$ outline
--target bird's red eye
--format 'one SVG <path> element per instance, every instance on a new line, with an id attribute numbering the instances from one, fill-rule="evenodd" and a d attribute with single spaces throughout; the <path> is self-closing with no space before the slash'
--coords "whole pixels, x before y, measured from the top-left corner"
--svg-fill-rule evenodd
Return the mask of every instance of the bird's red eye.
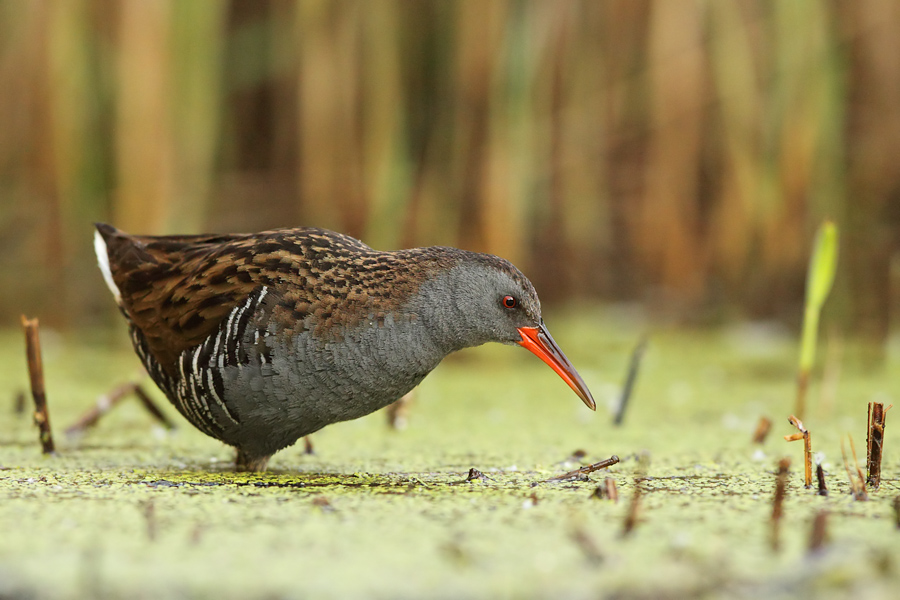
<path id="1" fill-rule="evenodd" d="M 502 303 L 505 308 L 511 309 L 516 307 L 518 303 L 517 299 L 514 296 L 508 295 L 502 299 Z"/>

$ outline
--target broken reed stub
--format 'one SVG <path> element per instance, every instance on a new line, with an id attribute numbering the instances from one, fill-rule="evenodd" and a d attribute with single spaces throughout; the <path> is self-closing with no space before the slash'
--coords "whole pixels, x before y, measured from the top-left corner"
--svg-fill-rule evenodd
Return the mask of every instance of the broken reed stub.
<path id="1" fill-rule="evenodd" d="M 824 470 L 822 464 L 818 463 L 816 468 L 816 472 L 818 488 L 817 494 L 821 496 L 828 496 L 828 491 L 825 479 Z"/>
<path id="2" fill-rule="evenodd" d="M 39 334 L 39 323 L 37 318 L 29 319 L 22 314 L 21 318 L 26 340 L 26 351 L 32 394 L 35 406 L 34 423 L 39 427 L 39 437 L 44 455 L 55 453 L 55 447 L 50 426 L 45 389 Z"/>
<path id="3" fill-rule="evenodd" d="M 614 478 L 608 477 L 604 479 L 604 483 L 596 488 L 592 494 L 592 498 L 604 499 L 608 499 L 616 503 L 618 502 L 618 494 Z"/>
<path id="4" fill-rule="evenodd" d="M 792 414 L 789 418 L 789 423 L 798 429 L 800 433 L 784 436 L 785 441 L 796 441 L 802 439 L 804 442 L 804 486 L 808 489 L 812 487 L 812 462 L 811 439 L 811 435 L 800 420 Z"/>
<path id="5" fill-rule="evenodd" d="M 880 485 L 882 454 L 886 415 L 892 404 L 885 408 L 883 403 L 875 402 L 868 402 L 867 459 L 867 471 L 866 484 L 876 490 Z"/>
<path id="6" fill-rule="evenodd" d="M 860 467 L 859 467 L 852 436 L 848 434 L 855 469 L 851 468 L 845 448 L 843 438 L 841 440 L 841 447 L 844 464 L 848 476 L 850 487 L 850 491 L 856 501 L 865 501 L 869 499 L 866 490 L 865 478 Z"/>

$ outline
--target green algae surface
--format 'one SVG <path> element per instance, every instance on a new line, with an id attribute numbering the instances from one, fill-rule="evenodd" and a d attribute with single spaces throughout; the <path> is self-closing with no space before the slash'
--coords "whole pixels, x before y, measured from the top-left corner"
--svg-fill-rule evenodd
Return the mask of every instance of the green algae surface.
<path id="1" fill-rule="evenodd" d="M 135 400 L 126 400 L 78 439 L 62 433 L 98 396 L 138 372 L 123 332 L 63 336 L 42 332 L 48 395 L 58 454 L 43 457 L 29 416 L 14 414 L 12 396 L 28 384 L 20 332 L 0 334 L 0 379 L 8 404 L 0 403 L 0 597 L 43 598 L 545 598 L 823 597 L 892 598 L 900 587 L 900 534 L 892 506 L 900 491 L 900 426 L 888 415 L 881 487 L 862 503 L 851 498 L 840 450 L 841 437 L 851 433 L 863 464 L 867 401 L 897 402 L 899 357 L 894 344 L 881 368 L 872 368 L 848 345 L 836 387 L 812 386 L 805 425 L 812 431 L 814 451 L 825 467 L 828 497 L 803 488 L 802 443 L 785 443 L 794 392 L 795 339 L 771 328 L 745 326 L 706 332 L 654 331 L 623 426 L 612 427 L 612 415 L 631 349 L 643 333 L 644 325 L 607 310 L 550 319 L 551 330 L 595 394 L 599 411 L 591 414 L 558 377 L 527 352 L 500 346 L 465 351 L 443 363 L 420 387 L 402 431 L 388 429 L 384 413 L 329 427 L 313 436 L 315 454 L 305 455 L 301 444 L 276 454 L 265 474 L 232 473 L 230 449 L 190 428 L 169 406 L 163 406 L 180 426 L 174 434 L 160 430 Z M 784 455 L 793 458 L 777 552 L 770 538 L 775 465 Z M 616 454 L 621 463 L 578 480 L 549 483 L 546 479 Z M 813 517 L 827 510 L 827 543 L 814 553 L 808 550 Z M 750 439 L 761 415 L 776 422 L 764 445 Z M 627 535 L 622 532 L 637 486 L 640 494 L 637 525 Z M 608 476 L 617 483 L 618 503 L 594 493 Z M 467 481 L 470 467 L 486 475 Z"/>

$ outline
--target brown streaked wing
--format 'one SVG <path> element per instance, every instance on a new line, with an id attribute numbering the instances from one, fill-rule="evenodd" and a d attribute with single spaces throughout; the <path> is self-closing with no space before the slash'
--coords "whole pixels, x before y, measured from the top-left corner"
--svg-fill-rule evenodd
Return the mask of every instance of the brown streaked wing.
<path id="1" fill-rule="evenodd" d="M 105 235 L 113 278 L 121 293 L 123 305 L 132 321 L 143 333 L 151 351 L 164 369 L 173 374 L 177 358 L 183 351 L 200 343 L 215 331 L 223 319 L 261 285 L 260 270 L 252 264 L 253 235 L 140 237 L 128 235 L 118 231 L 113 235 Z"/>

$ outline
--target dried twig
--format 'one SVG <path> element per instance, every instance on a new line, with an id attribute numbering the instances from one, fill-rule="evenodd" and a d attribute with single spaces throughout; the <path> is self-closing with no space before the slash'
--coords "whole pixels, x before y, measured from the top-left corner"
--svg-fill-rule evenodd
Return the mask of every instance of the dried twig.
<path id="1" fill-rule="evenodd" d="M 136 384 L 132 382 L 128 382 L 118 386 L 108 393 L 100 396 L 93 407 L 86 412 L 73 424 L 65 429 L 65 434 L 70 435 L 80 433 L 96 424 L 102 416 L 108 412 L 130 393 L 134 391 Z"/>
<path id="2" fill-rule="evenodd" d="M 618 503 L 618 495 L 615 481 L 612 477 L 607 477 L 602 485 L 598 486 L 594 491 L 591 496 L 600 499 L 608 499 Z"/>
<path id="3" fill-rule="evenodd" d="M 817 512 L 813 520 L 809 544 L 809 553 L 815 553 L 821 551 L 828 541 L 827 524 L 828 512 L 824 510 Z"/>
<path id="4" fill-rule="evenodd" d="M 780 460 L 778 466 L 778 470 L 776 474 L 775 491 L 771 521 L 771 539 L 772 549 L 777 552 L 780 548 L 780 522 L 783 516 L 783 504 L 786 492 L 789 470 L 791 459 L 786 457 Z"/>
<path id="5" fill-rule="evenodd" d="M 143 388 L 143 386 L 139 383 L 135 385 L 134 392 L 136 396 L 149 413 L 167 429 L 172 430 L 176 428 L 175 424 L 169 420 Z"/>
<path id="6" fill-rule="evenodd" d="M 24 414 L 25 410 L 25 402 L 26 396 L 24 391 L 20 390 L 15 393 L 13 405 L 13 410 L 14 414 L 20 415 Z"/>
<path id="7" fill-rule="evenodd" d="M 818 488 L 817 494 L 821 496 L 827 496 L 828 492 L 825 479 L 823 467 L 821 463 L 817 463 L 816 472 Z"/>
<path id="8" fill-rule="evenodd" d="M 475 480 L 490 481 L 495 481 L 477 469 L 473 467 L 469 471 L 466 479 L 458 481 L 452 482 L 451 481 L 451 485 L 465 483 L 469 483 Z"/>
<path id="9" fill-rule="evenodd" d="M 133 393 L 152 416 L 168 429 L 174 429 L 174 424 L 165 416 L 137 382 L 127 382 L 117 386 L 106 394 L 100 396 L 93 407 L 86 412 L 73 424 L 64 431 L 68 435 L 79 434 L 96 425 L 100 418 L 110 411 L 129 395 Z"/>
<path id="10" fill-rule="evenodd" d="M 880 482 L 883 443 L 886 414 L 892 405 L 885 408 L 883 403 L 869 402 L 868 406 L 867 464 L 867 472 L 866 483 L 874 489 L 878 489 Z"/>
<path id="11" fill-rule="evenodd" d="M 897 529 L 900 529 L 900 494 L 894 498 L 893 507 L 895 518 L 895 524 Z"/>
<path id="12" fill-rule="evenodd" d="M 849 480 L 851 493 L 857 501 L 864 501 L 868 499 L 866 490 L 865 481 L 861 468 L 859 467 L 852 438 L 849 434 L 848 436 L 854 461 L 855 471 L 851 469 L 844 445 L 843 439 L 841 439 L 841 447 L 844 464 Z"/>
<path id="13" fill-rule="evenodd" d="M 570 471 L 561 475 L 544 480 L 545 482 L 564 481 L 580 477 L 601 469 L 607 468 L 618 463 L 619 459 L 617 455 L 614 455 L 609 458 L 602 461 L 585 466 L 575 470 Z"/>
<path id="14" fill-rule="evenodd" d="M 804 484 L 807 489 L 812 487 L 812 462 L 811 439 L 810 432 L 806 429 L 801 421 L 796 416 L 792 415 L 789 418 L 789 423 L 797 428 L 801 433 L 784 436 L 785 441 L 795 441 L 801 439 L 804 441 L 804 473 L 805 475 Z"/>
<path id="15" fill-rule="evenodd" d="M 314 448 L 312 443 L 311 436 L 308 435 L 303 438 L 304 448 L 304 454 L 311 455 L 315 454 Z"/>
<path id="16" fill-rule="evenodd" d="M 633 350 L 628 370 L 616 414 L 613 421 L 614 425 L 618 426 L 622 424 L 627 406 L 629 400 L 633 393 L 634 386 L 647 345 L 647 337 L 643 336 Z"/>
<path id="17" fill-rule="evenodd" d="M 45 390 L 39 334 L 39 326 L 38 319 L 27 319 L 23 314 L 21 321 L 25 332 L 26 342 L 26 349 L 32 394 L 35 404 L 34 421 L 39 429 L 43 454 L 53 453 L 55 449 L 51 431 Z"/>
<path id="18" fill-rule="evenodd" d="M 763 444 L 767 436 L 771 429 L 772 423 L 771 419 L 764 416 L 762 416 L 759 421 L 753 436 L 753 442 L 757 444 Z"/>

